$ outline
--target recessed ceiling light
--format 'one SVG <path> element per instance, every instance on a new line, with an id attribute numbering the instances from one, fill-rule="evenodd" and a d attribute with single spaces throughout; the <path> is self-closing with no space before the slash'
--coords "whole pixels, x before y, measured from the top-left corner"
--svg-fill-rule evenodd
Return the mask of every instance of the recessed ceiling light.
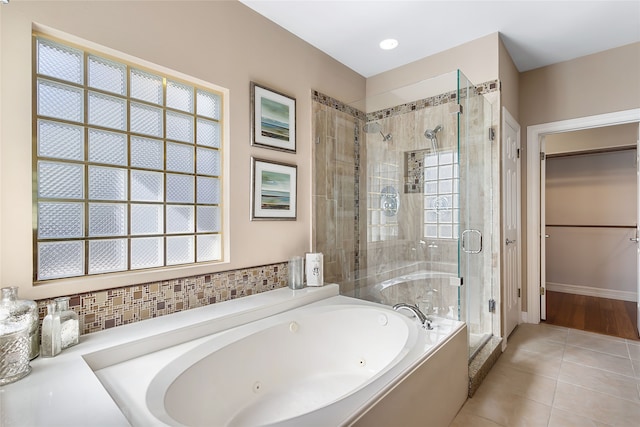
<path id="1" fill-rule="evenodd" d="M 381 49 L 386 50 L 391 50 L 397 47 L 399 42 L 395 39 L 386 39 L 382 41 L 381 41 L 379 45 Z"/>

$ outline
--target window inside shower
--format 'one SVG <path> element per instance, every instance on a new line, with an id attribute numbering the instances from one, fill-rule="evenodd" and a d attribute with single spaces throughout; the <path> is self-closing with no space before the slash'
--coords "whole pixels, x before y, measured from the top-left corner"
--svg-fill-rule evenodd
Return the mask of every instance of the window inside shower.
<path id="1" fill-rule="evenodd" d="M 457 238 L 459 231 L 459 178 L 458 153 L 452 150 L 448 150 L 438 153 L 426 152 L 423 157 L 424 167 L 424 237 L 450 239 Z"/>

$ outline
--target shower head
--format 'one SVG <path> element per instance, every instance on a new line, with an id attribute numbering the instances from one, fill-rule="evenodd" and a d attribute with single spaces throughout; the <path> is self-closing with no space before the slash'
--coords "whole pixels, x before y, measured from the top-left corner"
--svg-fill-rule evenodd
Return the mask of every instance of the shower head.
<path id="1" fill-rule="evenodd" d="M 382 128 L 381 124 L 377 122 L 368 122 L 363 125 L 363 131 L 366 133 L 376 133 L 381 132 Z"/>
<path id="2" fill-rule="evenodd" d="M 384 142 L 387 142 L 392 140 L 392 135 L 390 133 L 385 135 L 382 131 L 380 133 L 382 136 Z"/>
<path id="3" fill-rule="evenodd" d="M 441 127 L 443 126 L 439 125 L 432 130 L 427 129 L 424 134 L 426 138 L 432 140 L 432 139 L 436 139 L 436 134 L 443 128 Z"/>
<path id="4" fill-rule="evenodd" d="M 365 123 L 363 126 L 363 131 L 366 133 L 379 133 L 382 135 L 384 143 L 385 142 L 389 141 L 393 138 L 391 134 L 387 134 L 385 135 L 382 131 L 382 126 L 380 123 L 376 122 L 368 122 L 370 123 Z"/>
<path id="5" fill-rule="evenodd" d="M 431 143 L 433 151 L 437 151 L 438 148 L 437 143 L 437 133 L 442 129 L 442 125 L 438 125 L 432 130 L 427 129 L 424 134 L 425 137 L 431 141 Z"/>

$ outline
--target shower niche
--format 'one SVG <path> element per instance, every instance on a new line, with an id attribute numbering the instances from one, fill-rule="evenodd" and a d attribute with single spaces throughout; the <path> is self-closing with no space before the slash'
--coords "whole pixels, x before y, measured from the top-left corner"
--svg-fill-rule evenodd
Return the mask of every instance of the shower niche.
<path id="1" fill-rule="evenodd" d="M 425 157 L 431 150 L 416 150 L 412 151 L 404 152 L 404 192 L 408 194 L 411 193 L 422 193 L 424 185 L 424 165 Z"/>
<path id="2" fill-rule="evenodd" d="M 494 333 L 496 313 L 487 311 L 487 302 L 498 297 L 494 292 L 496 277 L 492 263 L 495 230 L 499 230 L 493 222 L 493 164 L 497 162 L 496 150 L 488 139 L 493 107 L 485 95 L 489 87 L 498 88 L 494 81 L 476 88 L 459 70 L 350 104 L 314 92 L 313 104 L 314 160 L 314 250 L 325 253 L 325 278 L 340 285 L 342 294 L 392 305 L 401 302 L 417 304 L 424 312 L 467 322 L 471 356 Z M 476 243 L 479 238 L 483 243 L 480 248 Z"/>

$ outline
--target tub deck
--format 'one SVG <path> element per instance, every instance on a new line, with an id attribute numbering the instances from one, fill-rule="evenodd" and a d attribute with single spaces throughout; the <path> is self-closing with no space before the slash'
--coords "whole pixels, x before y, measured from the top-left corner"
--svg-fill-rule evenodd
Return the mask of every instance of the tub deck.
<path id="1" fill-rule="evenodd" d="M 31 362 L 32 372 L 26 377 L 14 383 L 0 387 L 0 423 L 3 427 L 46 426 L 102 426 L 107 427 L 130 426 L 129 422 L 93 371 L 116 363 L 215 333 L 223 329 L 236 326 L 332 296 L 339 295 L 338 284 L 321 287 L 294 291 L 284 288 L 168 315 L 82 336 L 78 345 L 68 348 L 54 358 L 37 358 Z"/>
<path id="2" fill-rule="evenodd" d="M 294 291 L 285 288 L 162 317 L 83 336 L 80 343 L 54 358 L 38 358 L 32 362 L 33 372 L 27 377 L 15 383 L 0 388 L 0 406 L 3 426 L 90 425 L 94 426 L 149 425 L 150 419 L 138 419 L 133 415 L 141 412 L 132 399 L 117 397 L 119 393 L 144 393 L 158 369 L 166 365 L 166 360 L 185 354 L 216 334 L 225 335 L 229 329 L 267 318 L 272 319 L 297 307 L 321 305 L 329 299 L 338 304 L 360 304 L 381 307 L 374 303 L 338 296 L 338 285 Z M 299 426 L 302 420 L 306 426 L 346 425 L 375 426 L 381 415 L 372 415 L 381 410 L 388 416 L 404 406 L 395 400 L 404 393 L 421 393 L 421 405 L 408 412 L 424 423 L 424 408 L 438 412 L 429 416 L 436 424 L 446 426 L 464 402 L 467 386 L 466 356 L 459 361 L 456 354 L 466 354 L 466 327 L 462 323 L 441 318 L 435 331 L 419 330 L 421 339 L 404 360 L 378 376 L 371 384 L 331 404 L 307 414 L 271 424 L 281 426 Z M 125 383 L 114 380 L 128 375 L 124 372 L 106 376 L 99 374 L 109 369 L 118 370 L 118 365 L 132 361 L 136 370 L 133 382 Z M 252 426 L 255 421 L 248 413 L 247 424 Z M 415 425 L 408 417 L 403 425 Z M 156 417 L 153 425 L 162 425 Z M 425 353 L 426 348 L 434 349 Z M 457 379 L 461 374 L 463 381 Z"/>

